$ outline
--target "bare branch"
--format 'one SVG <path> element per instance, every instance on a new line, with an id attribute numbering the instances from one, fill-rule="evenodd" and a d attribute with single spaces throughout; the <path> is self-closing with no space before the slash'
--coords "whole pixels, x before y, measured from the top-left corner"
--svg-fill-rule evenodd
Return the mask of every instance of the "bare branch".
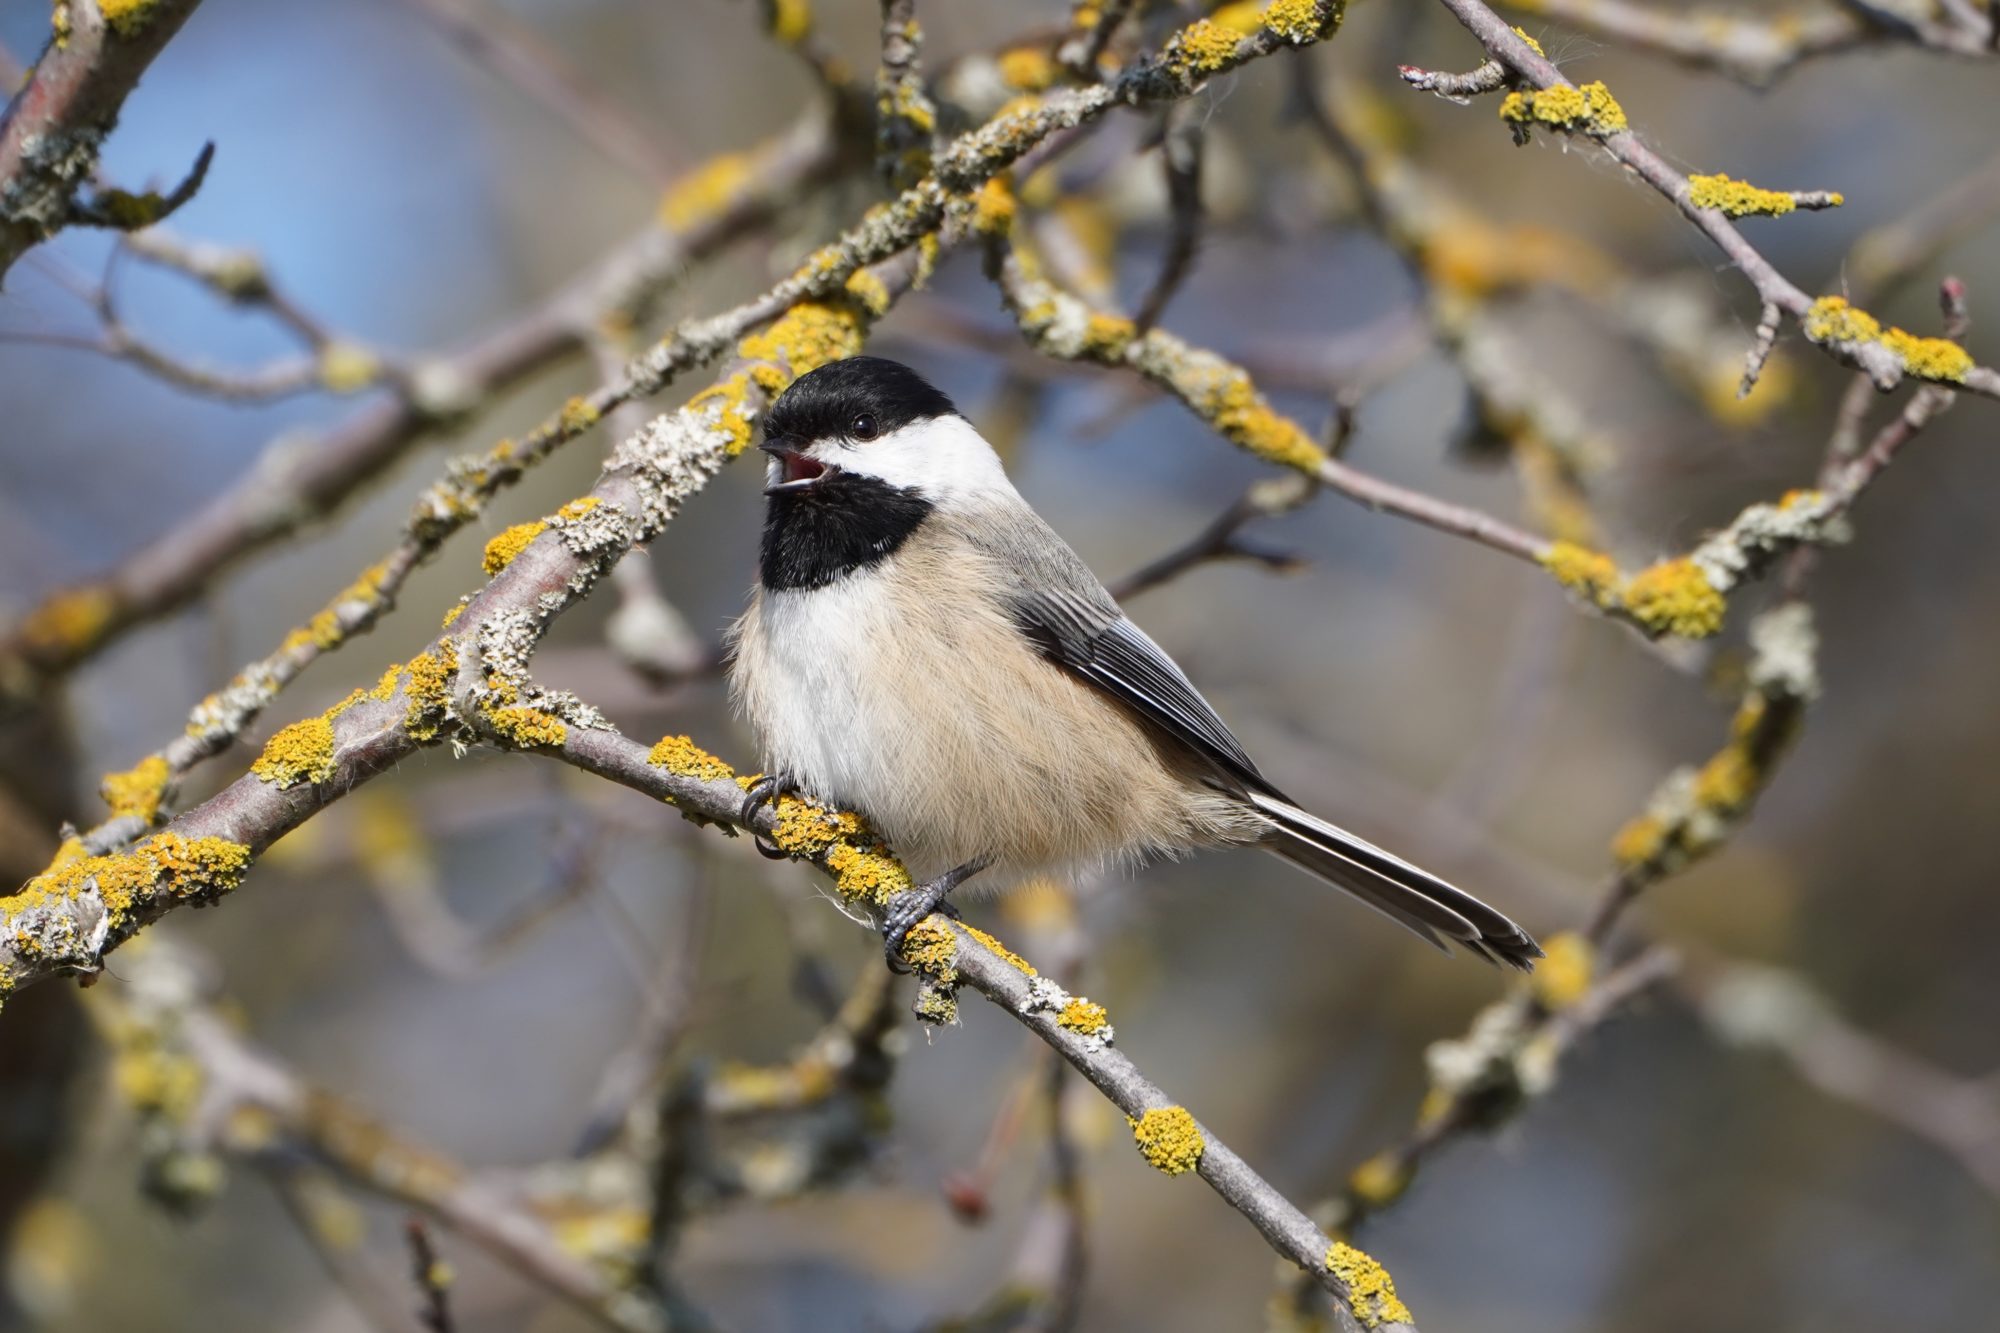
<path id="1" fill-rule="evenodd" d="M 108 19 L 96 3 L 57 6 L 59 25 L 50 45 L 0 119 L 0 280 L 22 252 L 76 220 L 76 197 L 95 169 L 101 145 L 115 124 L 125 98 L 196 7 L 198 0 L 156 0 Z M 141 221 L 135 211 L 133 222 L 158 221 L 159 211 Z M 208 153 L 205 149 L 197 166 L 205 169 Z"/>

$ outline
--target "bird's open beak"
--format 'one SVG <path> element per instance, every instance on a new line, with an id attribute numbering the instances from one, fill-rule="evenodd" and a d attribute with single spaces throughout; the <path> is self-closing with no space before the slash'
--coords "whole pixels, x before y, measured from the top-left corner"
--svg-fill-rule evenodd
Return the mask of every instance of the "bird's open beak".
<path id="1" fill-rule="evenodd" d="M 774 479 L 765 488 L 765 495 L 800 492 L 811 488 L 837 473 L 839 469 L 834 465 L 822 462 L 789 445 L 779 444 L 765 444 L 760 448 L 775 458 Z"/>

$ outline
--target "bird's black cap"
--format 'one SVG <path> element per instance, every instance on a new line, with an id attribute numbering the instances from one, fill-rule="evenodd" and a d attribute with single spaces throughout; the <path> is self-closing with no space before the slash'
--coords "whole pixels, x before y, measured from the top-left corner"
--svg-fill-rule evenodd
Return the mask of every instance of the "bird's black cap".
<path id="1" fill-rule="evenodd" d="M 884 435 L 916 421 L 957 414 L 953 402 L 914 370 L 898 362 L 874 356 L 855 356 L 827 364 L 796 379 L 779 397 L 767 413 L 764 425 L 766 440 L 804 443 L 843 436 L 857 416 L 873 416 L 878 432 Z"/>

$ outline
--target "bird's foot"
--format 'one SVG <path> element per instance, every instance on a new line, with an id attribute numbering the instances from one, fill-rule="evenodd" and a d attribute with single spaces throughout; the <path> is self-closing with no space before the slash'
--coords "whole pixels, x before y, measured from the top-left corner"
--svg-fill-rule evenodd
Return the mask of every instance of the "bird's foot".
<path id="1" fill-rule="evenodd" d="M 797 779 L 786 773 L 763 774 L 746 789 L 746 794 L 739 812 L 739 822 L 749 826 L 761 807 L 773 804 L 786 795 L 795 793 L 800 789 Z M 762 836 L 753 832 L 753 844 L 759 853 L 769 859 L 786 859 L 788 854 Z"/>
<path id="2" fill-rule="evenodd" d="M 954 919 L 960 916 L 958 909 L 947 901 L 949 894 L 961 884 L 984 869 L 990 863 L 991 857 L 981 857 L 965 863 L 925 883 L 895 895 L 887 905 L 882 925 L 885 959 L 892 973 L 907 974 L 912 970 L 901 958 L 902 947 L 913 927 L 934 912 L 940 912 Z"/>

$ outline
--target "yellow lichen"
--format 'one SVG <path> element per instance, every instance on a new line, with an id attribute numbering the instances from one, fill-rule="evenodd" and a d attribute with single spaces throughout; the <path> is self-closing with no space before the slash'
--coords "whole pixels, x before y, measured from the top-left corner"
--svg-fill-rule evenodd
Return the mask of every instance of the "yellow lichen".
<path id="1" fill-rule="evenodd" d="M 1501 101 L 1499 112 L 1500 118 L 1518 127 L 1517 136 L 1524 134 L 1527 127 L 1538 123 L 1548 127 L 1604 137 L 1630 128 L 1624 112 L 1603 82 L 1596 81 L 1582 86 L 1560 85 L 1540 90 L 1523 90 L 1511 92 Z"/>
<path id="2" fill-rule="evenodd" d="M 1815 301 L 1801 322 L 1803 330 L 1810 341 L 1821 344 L 1878 343 L 1893 353 L 1909 375 L 1934 382 L 1962 383 L 1976 363 L 1962 347 L 1951 339 L 1922 337 L 1893 326 L 1885 330 L 1876 318 L 1837 296 L 1824 296 Z"/>
<path id="3" fill-rule="evenodd" d="M 1552 1012 L 1565 1009 L 1582 999 L 1589 989 L 1594 975 L 1595 953 L 1589 941 L 1575 931 L 1563 931 L 1543 942 L 1544 956 L 1527 979 L 1530 992 L 1542 1007 Z"/>
<path id="4" fill-rule="evenodd" d="M 343 340 L 332 340 L 321 346 L 317 360 L 317 371 L 321 385 L 330 392 L 341 394 L 357 392 L 371 385 L 380 377 L 382 368 L 379 358 L 367 348 Z"/>
<path id="5" fill-rule="evenodd" d="M 1371 1208 L 1380 1208 L 1398 1199 L 1407 1188 L 1413 1175 L 1409 1162 L 1400 1154 L 1391 1150 L 1385 1150 L 1366 1159 L 1349 1174 L 1347 1190 L 1357 1201 Z"/>
<path id="6" fill-rule="evenodd" d="M 1314 475 L 1327 455 L 1296 422 L 1272 410 L 1255 389 L 1248 375 L 1233 368 L 1211 392 L 1191 401 L 1191 405 L 1230 441 L 1272 462 Z"/>
<path id="7" fill-rule="evenodd" d="M 1695 207 L 1716 209 L 1731 217 L 1756 216 L 1781 216 L 1795 210 L 1797 202 L 1791 193 L 1761 188 L 1723 174 L 1689 176 L 1690 201 Z M 1828 197 L 1835 207 L 1844 202 L 1844 198 L 1837 193 Z"/>
<path id="8" fill-rule="evenodd" d="M 106 775 L 101 785 L 101 793 L 112 818 L 135 817 L 149 825 L 155 821 L 170 775 L 169 763 L 163 755 L 153 754 L 128 771 Z"/>
<path id="9" fill-rule="evenodd" d="M 598 497 L 587 495 L 568 501 L 557 510 L 557 517 L 566 521 L 573 522 L 581 519 L 599 507 L 601 503 Z"/>
<path id="10" fill-rule="evenodd" d="M 1271 0 L 1260 16 L 1261 26 L 1270 30 L 1294 45 L 1300 45 L 1327 37 L 1339 26 L 1344 16 L 1345 0 L 1323 5 L 1320 0 Z"/>
<path id="11" fill-rule="evenodd" d="M 1325 1265 L 1347 1289 L 1350 1304 L 1356 1316 L 1368 1328 L 1373 1329 L 1387 1323 L 1410 1323 L 1414 1320 L 1407 1307 L 1398 1299 L 1393 1280 L 1385 1268 L 1367 1254 L 1343 1242 L 1335 1242 L 1326 1254 Z"/>
<path id="12" fill-rule="evenodd" d="M 66 847 L 43 873 L 28 881 L 18 892 L 0 900 L 0 917 L 13 926 L 9 944 L 21 958 L 49 960 L 73 967 L 92 966 L 103 949 L 125 938 L 138 926 L 131 913 L 165 896 L 186 901 L 208 900 L 238 886 L 251 857 L 249 847 L 214 836 L 193 837 L 164 832 L 120 855 L 87 856 Z M 87 931 L 80 921 L 82 905 L 92 894 L 101 913 L 96 929 Z"/>
<path id="13" fill-rule="evenodd" d="M 1833 342 L 1859 342 L 1874 341 L 1882 335 L 1879 321 L 1865 311 L 1851 305 L 1843 296 L 1824 296 L 1815 301 L 1802 321 L 1802 328 L 1808 338 L 1816 343 Z"/>
<path id="14" fill-rule="evenodd" d="M 1614 861 L 1621 870 L 1629 870 L 1656 863 L 1664 854 L 1670 830 L 1666 822 L 1657 815 L 1646 813 L 1629 820 L 1613 837 L 1610 850 Z"/>
<path id="15" fill-rule="evenodd" d="M 859 817 L 845 816 L 853 822 L 851 828 L 843 830 L 841 813 L 831 812 L 795 796 L 784 795 L 775 804 L 776 823 L 771 835 L 773 845 L 795 857 L 816 857 L 827 851 L 845 833 L 859 829 Z"/>
<path id="16" fill-rule="evenodd" d="M 517 705 L 483 710 L 487 722 L 500 736 L 515 745 L 524 748 L 561 746 L 567 741 L 567 726 L 560 718 L 534 707 Z"/>
<path id="17" fill-rule="evenodd" d="M 1017 212 L 1017 204 L 1010 180 L 1005 175 L 997 175 L 983 183 L 973 197 L 972 228 L 976 233 L 985 236 L 1006 236 L 1011 229 Z"/>
<path id="18" fill-rule="evenodd" d="M 862 269 L 852 274 L 845 284 L 845 290 L 858 301 L 871 316 L 879 317 L 887 312 L 893 302 L 892 295 L 884 281 L 870 270 Z"/>
<path id="19" fill-rule="evenodd" d="M 149 12 L 157 0 L 98 0 L 98 7 L 105 23 L 117 36 L 128 38 L 134 36 L 143 30 L 151 16 Z"/>
<path id="20" fill-rule="evenodd" d="M 749 373 L 740 371 L 692 397 L 686 407 L 692 413 L 704 412 L 712 403 L 718 407 L 716 425 L 729 435 L 725 450 L 729 457 L 737 456 L 749 448 L 754 438 L 754 425 L 746 398 L 752 382 Z"/>
<path id="21" fill-rule="evenodd" d="M 560 427 L 565 435 L 577 435 L 590 428 L 600 419 L 601 413 L 595 406 L 580 396 L 572 396 L 566 400 L 559 414 Z"/>
<path id="22" fill-rule="evenodd" d="M 20 628 L 21 637 L 31 650 L 67 658 L 85 653 L 98 642 L 112 622 L 118 604 L 111 590 L 98 586 L 88 586 L 58 592 L 24 618 Z"/>
<path id="23" fill-rule="evenodd" d="M 457 647 L 451 640 L 445 640 L 436 653 L 425 652 L 412 659 L 405 667 L 408 677 L 405 727 L 411 736 L 421 742 L 435 739 L 450 716 L 451 688 L 458 669 Z"/>
<path id="24" fill-rule="evenodd" d="M 934 917 L 926 917 L 910 929 L 902 945 L 901 955 L 917 972 L 934 981 L 950 982 L 955 979 L 955 965 L 957 954 L 957 938 L 951 927 Z"/>
<path id="25" fill-rule="evenodd" d="M 1608 556 L 1571 542 L 1559 541 L 1538 557 L 1539 561 L 1560 584 L 1600 607 L 1607 608 L 1617 603 L 1621 579 L 1615 562 Z"/>
<path id="26" fill-rule="evenodd" d="M 449 629 L 456 622 L 466 609 L 468 603 L 464 601 L 457 602 L 445 612 L 441 622 L 441 629 Z"/>
<path id="27" fill-rule="evenodd" d="M 1243 38 L 1239 33 L 1210 19 L 1205 18 L 1197 20 L 1175 34 L 1166 47 L 1163 58 L 1170 69 L 1184 77 L 1193 77 L 1217 72 L 1230 64 Z"/>
<path id="28" fill-rule="evenodd" d="M 670 772 L 707 781 L 732 779 L 736 776 L 734 767 L 693 743 L 688 735 L 670 735 L 662 738 L 649 751 L 647 761 L 650 766 L 663 768 Z"/>
<path id="29" fill-rule="evenodd" d="M 892 897 L 913 887 L 909 873 L 891 856 L 842 840 L 825 852 L 824 864 L 834 874 L 836 891 L 844 901 L 885 905 Z"/>
<path id="30" fill-rule="evenodd" d="M 1046 52 L 1035 48 L 1026 47 L 1005 51 L 996 60 L 1001 79 L 1009 88 L 1021 91 L 1038 92 L 1045 91 L 1055 83 L 1059 72 L 1055 63 Z"/>
<path id="31" fill-rule="evenodd" d="M 767 0 L 769 30 L 775 39 L 788 45 L 797 45 L 809 35 L 814 22 L 809 0 Z"/>
<path id="32" fill-rule="evenodd" d="M 1696 562 L 1686 556 L 1657 562 L 1629 578 L 1621 592 L 1622 603 L 1635 619 L 1648 629 L 1694 639 L 1712 636 L 1721 629 L 1727 607 L 1726 599 Z"/>
<path id="33" fill-rule="evenodd" d="M 1918 336 L 1893 327 L 1882 336 L 1882 343 L 1900 358 L 1907 373 L 1917 378 L 1935 382 L 1962 383 L 1976 364 L 1962 346 L 1950 339 Z"/>
<path id="34" fill-rule="evenodd" d="M 790 308 L 766 330 L 746 337 L 738 344 L 738 355 L 747 360 L 765 361 L 783 365 L 794 378 L 828 363 L 856 354 L 861 350 L 865 310 L 850 300 L 832 301 L 801 301 Z"/>
<path id="35" fill-rule="evenodd" d="M 333 776 L 335 741 L 333 726 L 324 716 L 296 721 L 271 737 L 251 771 L 261 780 L 285 789 L 300 784 L 324 782 Z"/>
<path id="36" fill-rule="evenodd" d="M 1109 1023 L 1108 1012 L 1104 1007 L 1079 996 L 1071 999 L 1058 1014 L 1057 1023 L 1062 1028 L 1083 1035 L 1091 1035 L 1102 1031 Z"/>
<path id="37" fill-rule="evenodd" d="M 1538 40 L 1519 26 L 1515 26 L 1512 30 L 1535 54 L 1545 56 L 1546 52 Z"/>
<path id="38" fill-rule="evenodd" d="M 1038 975 L 1037 969 L 1023 958 L 1008 948 L 994 936 L 975 927 L 965 926 L 964 931 L 1006 962 L 1029 977 Z"/>
<path id="39" fill-rule="evenodd" d="M 1205 1149 L 1205 1141 L 1195 1118 L 1182 1106 L 1149 1109 L 1136 1120 L 1129 1120 L 1136 1144 L 1146 1161 L 1164 1174 L 1176 1176 L 1196 1169 Z"/>
<path id="40" fill-rule="evenodd" d="M 482 570 L 490 576 L 499 574 L 549 527 L 543 519 L 510 526 L 494 536 L 485 546 L 482 556 Z"/>
<path id="41" fill-rule="evenodd" d="M 662 198 L 659 213 L 660 221 L 670 229 L 681 232 L 720 213 L 737 199 L 752 179 L 751 161 L 744 154 L 728 153 L 712 159 L 676 182 Z"/>

